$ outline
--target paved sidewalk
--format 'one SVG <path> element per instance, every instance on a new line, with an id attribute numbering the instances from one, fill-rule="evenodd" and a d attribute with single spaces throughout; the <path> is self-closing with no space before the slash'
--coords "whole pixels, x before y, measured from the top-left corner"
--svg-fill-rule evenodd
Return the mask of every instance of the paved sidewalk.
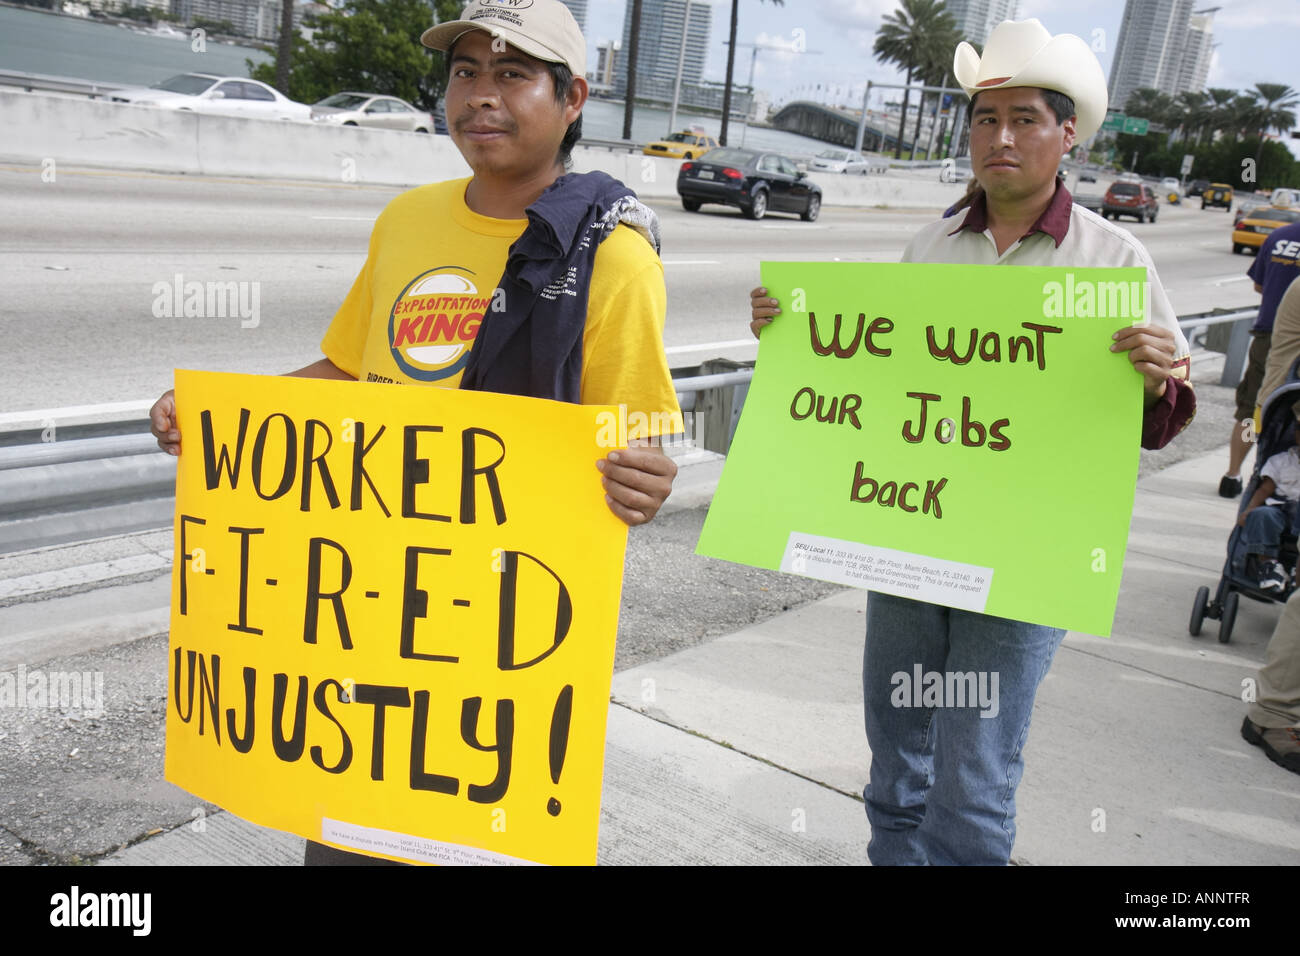
<path id="1" fill-rule="evenodd" d="M 1217 622 L 1207 621 L 1201 638 L 1191 639 L 1186 628 L 1195 587 L 1216 584 L 1236 504 L 1215 495 L 1223 453 L 1218 449 L 1147 478 L 1139 484 L 1114 635 L 1110 640 L 1070 633 L 1039 695 L 1019 797 L 1019 834 L 1013 858 L 1021 864 L 1294 864 L 1300 861 L 1300 778 L 1274 765 L 1240 738 L 1242 681 L 1254 677 L 1281 607 L 1243 601 L 1230 645 L 1216 642 Z M 610 710 L 599 859 L 603 863 L 864 863 L 868 830 L 860 797 L 869 761 L 862 726 L 860 672 L 865 593 L 847 590 L 686 651 L 615 674 Z M 110 864 L 298 863 L 302 840 L 254 827 L 225 813 L 147 839 L 104 860 Z"/>

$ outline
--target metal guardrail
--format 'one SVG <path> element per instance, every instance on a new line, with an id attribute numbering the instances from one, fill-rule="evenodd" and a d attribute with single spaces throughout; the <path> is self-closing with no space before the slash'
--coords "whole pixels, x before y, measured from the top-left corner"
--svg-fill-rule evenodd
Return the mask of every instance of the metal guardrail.
<path id="1" fill-rule="evenodd" d="M 1220 314 L 1208 314 L 1204 316 L 1181 318 L 1177 322 L 1184 331 L 1202 327 L 1239 321 L 1245 318 L 1254 319 L 1258 314 L 1258 308 L 1236 311 Z"/>
<path id="2" fill-rule="evenodd" d="M 0 447 L 0 472 L 75 462 L 153 454 L 158 451 L 156 442 L 150 434 L 132 434 L 69 439 L 56 442 L 36 442 Z M 672 379 L 675 393 L 684 397 L 715 389 L 730 388 L 750 382 L 753 376 L 752 367 L 733 371 L 699 375 L 680 375 Z M 1209 314 L 1179 318 L 1179 326 L 1186 331 L 1255 318 L 1258 313 L 1257 308 L 1217 314 Z M 3 491 L 0 491 L 0 513 L 3 513 Z M 693 407 L 695 402 L 688 400 L 682 405 Z M 1244 322 L 1242 328 L 1248 333 Z"/>
<path id="3" fill-rule="evenodd" d="M 65 426 L 59 441 L 41 442 L 38 428 L 8 435 L 9 443 L 0 443 L 0 552 L 150 528 L 171 516 L 168 501 L 174 489 L 175 459 L 159 452 L 153 436 L 141 430 L 140 417 L 94 426 Z M 687 430 L 698 446 L 724 453 L 734 432 L 754 371 L 751 366 L 710 373 L 709 364 L 676 369 L 673 385 L 683 411 L 691 415 L 694 428 Z M 1188 331 L 1235 322 L 1224 365 L 1223 384 L 1235 384 L 1244 366 L 1251 322 L 1257 309 L 1181 317 L 1178 325 Z"/>
<path id="4" fill-rule="evenodd" d="M 584 137 L 579 140 L 578 145 L 593 148 L 603 148 L 610 151 L 623 150 L 630 152 L 640 152 L 645 144 L 623 139 L 605 139 Z"/>
<path id="5" fill-rule="evenodd" d="M 109 96 L 114 92 L 124 88 L 122 84 L 107 84 L 66 77 L 7 70 L 0 70 L 0 87 L 15 87 L 30 92 L 55 92 L 86 96 L 90 98 L 105 97 Z"/>
<path id="6" fill-rule="evenodd" d="M 1189 342 L 1197 330 L 1228 323 L 1235 323 L 1230 333 L 1219 385 L 1226 387 L 1235 387 L 1240 381 L 1245 368 L 1250 342 L 1250 326 L 1258 314 L 1258 308 L 1216 314 L 1212 313 L 1200 316 L 1192 316 L 1180 319 L 1178 325 L 1188 334 Z"/>

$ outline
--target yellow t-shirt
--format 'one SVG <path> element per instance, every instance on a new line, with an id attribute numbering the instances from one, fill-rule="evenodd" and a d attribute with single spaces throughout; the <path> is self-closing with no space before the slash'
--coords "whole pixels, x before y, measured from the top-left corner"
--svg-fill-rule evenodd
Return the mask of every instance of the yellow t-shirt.
<path id="1" fill-rule="evenodd" d="M 336 366 L 361 380 L 458 387 L 481 321 L 489 310 L 512 243 L 523 233 L 528 221 L 491 219 L 473 212 L 463 200 L 468 178 L 418 187 L 394 198 L 378 217 L 371 236 L 367 260 L 321 342 L 323 352 Z M 587 318 L 583 339 L 581 403 L 626 405 L 629 439 L 682 431 L 681 416 L 661 340 L 667 302 L 661 261 L 646 240 L 629 227 L 620 225 L 599 246 L 590 283 Z"/>

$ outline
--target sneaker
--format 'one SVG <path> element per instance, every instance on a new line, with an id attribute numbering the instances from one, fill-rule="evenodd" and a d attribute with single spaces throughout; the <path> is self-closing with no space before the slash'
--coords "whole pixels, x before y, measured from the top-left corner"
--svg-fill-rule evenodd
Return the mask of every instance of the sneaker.
<path id="1" fill-rule="evenodd" d="M 1242 738 L 1253 745 L 1261 746 L 1271 760 L 1280 766 L 1294 773 L 1300 774 L 1300 730 L 1294 727 L 1280 728 L 1267 728 L 1256 725 L 1246 716 L 1241 730 Z"/>
<path id="2" fill-rule="evenodd" d="M 1221 497 L 1228 498 L 1234 498 L 1240 495 L 1242 491 L 1242 482 L 1240 477 L 1231 477 L 1223 476 L 1221 480 L 1218 493 Z"/>
<path id="3" fill-rule="evenodd" d="M 1285 591 L 1287 584 L 1287 574 L 1278 561 L 1270 559 L 1263 559 L 1258 562 L 1258 585 L 1261 590 L 1275 594 L 1280 594 Z"/>

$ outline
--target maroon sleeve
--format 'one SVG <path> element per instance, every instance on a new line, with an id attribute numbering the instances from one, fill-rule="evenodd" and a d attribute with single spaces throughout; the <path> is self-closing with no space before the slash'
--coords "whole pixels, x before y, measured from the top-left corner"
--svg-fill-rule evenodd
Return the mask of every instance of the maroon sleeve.
<path id="1" fill-rule="evenodd" d="M 1166 392 L 1154 405 L 1144 410 L 1141 447 L 1145 449 L 1156 450 L 1163 448 L 1184 428 L 1191 422 L 1196 410 L 1196 401 L 1193 389 L 1187 380 L 1172 377 L 1167 380 Z"/>

